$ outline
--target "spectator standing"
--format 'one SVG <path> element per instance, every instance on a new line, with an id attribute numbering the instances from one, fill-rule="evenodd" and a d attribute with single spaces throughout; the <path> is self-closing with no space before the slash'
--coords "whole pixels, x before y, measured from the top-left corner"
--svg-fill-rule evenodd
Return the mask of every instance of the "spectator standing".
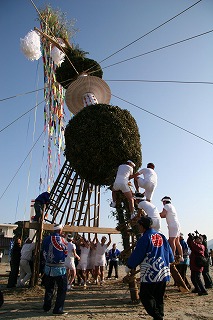
<path id="1" fill-rule="evenodd" d="M 207 266 L 206 264 L 203 268 L 202 274 L 205 285 L 205 288 L 208 289 L 213 288 L 213 282 L 211 277 L 209 273 L 210 259 L 208 251 L 207 243 L 207 239 L 206 235 L 202 235 L 203 239 L 203 243 L 201 244 L 203 244 L 205 248 L 204 257 L 205 255 L 207 262 Z"/>
<path id="2" fill-rule="evenodd" d="M 127 262 L 128 271 L 135 268 L 140 265 L 141 274 L 140 275 L 140 298 L 143 305 L 148 314 L 157 320 L 162 320 L 164 316 L 164 295 L 166 286 L 166 282 L 170 280 L 170 264 L 175 260 L 170 246 L 167 240 L 163 234 L 158 233 L 151 227 L 152 223 L 152 219 L 148 217 L 142 217 L 138 222 L 140 231 L 142 235 L 138 241 L 134 250 L 130 256 Z"/>
<path id="3" fill-rule="evenodd" d="M 56 299 L 53 311 L 53 315 L 65 315 L 68 313 L 64 312 L 64 304 L 66 296 L 67 286 L 67 281 L 66 268 L 64 263 L 67 255 L 67 242 L 61 235 L 63 229 L 63 225 L 55 225 L 53 233 L 45 238 L 43 242 L 43 251 L 45 259 L 45 269 L 44 271 L 46 276 L 45 283 L 45 292 L 43 308 L 44 311 L 47 312 L 51 309 L 54 292 L 55 284 L 57 285 L 57 290 Z"/>
<path id="4" fill-rule="evenodd" d="M 183 253 L 183 257 L 184 261 L 180 262 L 177 265 L 176 263 L 176 267 L 180 274 L 183 280 L 188 288 L 189 289 L 191 289 L 191 286 L 188 280 L 186 275 L 188 266 L 189 266 L 189 248 L 185 240 L 184 241 L 184 237 L 183 233 L 180 233 L 180 243 L 182 247 Z M 178 255 L 178 252 L 177 253 Z"/>
<path id="5" fill-rule="evenodd" d="M 109 266 L 108 277 L 106 278 L 110 279 L 112 275 L 113 267 L 115 271 L 115 278 L 118 279 L 118 267 L 120 251 L 117 249 L 116 244 L 115 242 L 112 246 L 112 250 L 111 248 L 108 253 L 109 259 Z"/>
<path id="6" fill-rule="evenodd" d="M 10 272 L 8 280 L 7 288 L 11 288 L 16 287 L 18 275 L 19 273 L 19 269 L 21 254 L 21 239 L 19 238 L 15 238 L 14 243 L 11 249 L 10 266 L 11 271 Z"/>
<path id="7" fill-rule="evenodd" d="M 207 292 L 201 279 L 201 274 L 203 270 L 203 266 L 198 265 L 197 261 L 197 257 L 204 257 L 205 247 L 202 243 L 203 239 L 201 235 L 193 237 L 191 233 L 188 236 L 187 243 L 191 251 L 190 258 L 190 260 L 191 280 L 194 286 L 194 290 L 191 292 L 196 293 L 198 293 L 198 295 L 208 295 L 208 292 Z"/>

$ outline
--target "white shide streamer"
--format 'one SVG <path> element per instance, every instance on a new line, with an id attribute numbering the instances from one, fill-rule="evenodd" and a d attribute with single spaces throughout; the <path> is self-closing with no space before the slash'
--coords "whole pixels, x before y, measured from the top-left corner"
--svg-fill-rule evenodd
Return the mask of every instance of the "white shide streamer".
<path id="1" fill-rule="evenodd" d="M 32 61 L 37 60 L 41 57 L 42 54 L 41 49 L 40 37 L 38 33 L 35 31 L 30 30 L 32 31 L 28 32 L 26 36 L 22 39 L 21 37 L 20 42 L 21 49 L 24 54 L 28 59 Z"/>

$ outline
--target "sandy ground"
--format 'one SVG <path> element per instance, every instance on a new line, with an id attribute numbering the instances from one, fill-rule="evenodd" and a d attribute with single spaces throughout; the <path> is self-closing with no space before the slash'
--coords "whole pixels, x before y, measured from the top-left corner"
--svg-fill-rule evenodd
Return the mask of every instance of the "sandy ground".
<path id="1" fill-rule="evenodd" d="M 123 284 L 122 279 L 125 274 L 123 266 L 119 266 L 119 279 L 106 280 L 103 286 L 97 285 L 91 285 L 85 290 L 81 287 L 77 286 L 71 291 L 67 292 L 65 306 L 65 310 L 69 314 L 65 316 L 54 316 L 51 311 L 45 314 L 42 309 L 42 305 L 44 293 L 44 289 L 39 286 L 30 289 L 22 288 L 6 289 L 7 277 L 0 276 L 0 287 L 4 295 L 5 302 L 0 311 L 0 319 L 9 319 L 18 320 L 35 319 L 52 320 L 50 319 L 95 320 L 114 319 L 114 320 L 137 319 L 152 319 L 146 312 L 141 304 L 134 304 L 131 302 L 128 284 Z M 213 320 L 213 289 L 208 290 L 208 296 L 201 296 L 191 293 L 180 293 L 177 287 L 174 287 L 173 280 L 167 285 L 165 304 L 165 320 L 189 320 L 193 319 L 202 320 Z M 4 274 L 8 273 L 9 269 L 8 263 L 0 263 L 0 273 Z M 211 267 L 211 276 L 213 276 L 213 267 Z M 107 276 L 107 270 L 104 275 Z"/>

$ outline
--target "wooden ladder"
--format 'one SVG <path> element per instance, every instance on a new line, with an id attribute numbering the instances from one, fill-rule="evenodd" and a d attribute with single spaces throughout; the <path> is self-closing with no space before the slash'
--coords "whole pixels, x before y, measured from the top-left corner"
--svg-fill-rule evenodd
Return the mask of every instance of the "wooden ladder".
<path id="1" fill-rule="evenodd" d="M 50 203 L 47 208 L 45 213 L 48 215 L 47 221 L 54 223 L 61 223 L 65 225 L 76 226 L 84 226 L 99 227 L 100 199 L 100 186 L 95 186 L 81 178 L 70 165 L 66 160 L 54 184 L 50 193 Z"/>

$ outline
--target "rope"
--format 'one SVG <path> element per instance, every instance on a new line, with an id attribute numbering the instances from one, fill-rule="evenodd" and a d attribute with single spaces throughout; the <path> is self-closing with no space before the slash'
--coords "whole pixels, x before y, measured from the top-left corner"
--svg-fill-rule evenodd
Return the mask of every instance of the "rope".
<path id="1" fill-rule="evenodd" d="M 157 80 L 139 79 L 105 79 L 106 82 L 138 82 L 163 83 L 168 83 L 193 84 L 201 84 L 212 85 L 213 83 L 213 82 L 207 81 L 192 81 L 174 80 Z M 41 90 L 43 90 L 46 88 L 41 88 L 39 89 L 38 89 L 24 93 L 19 94 L 1 99 L 0 98 L 0 102 L 1 102 L 5 100 L 16 98 L 16 97 L 26 95 L 32 93 L 34 93 Z M 67 79 L 70 80 L 74 80 L 72 79 Z"/>
<path id="2" fill-rule="evenodd" d="M 46 101 L 44 100 L 40 102 L 35 106 L 33 107 L 29 110 L 20 116 L 10 123 L 0 130 L 0 133 L 6 129 L 20 119 L 25 115 L 34 109 L 38 107 L 36 106 L 38 106 L 42 103 Z"/>
<path id="3" fill-rule="evenodd" d="M 36 92 L 42 90 L 44 90 L 44 88 L 40 88 L 42 89 L 39 89 L 31 91 L 25 93 L 19 94 L 5 98 L 1 99 L 0 100 L 1 103 L 2 101 L 14 98 L 16 98 L 16 97 L 25 95 Z"/>
<path id="4" fill-rule="evenodd" d="M 209 141 L 210 140 L 205 139 L 198 135 L 172 122 L 164 118 L 149 111 L 141 107 L 140 107 L 137 105 L 128 101 L 117 96 L 112 94 L 112 96 L 125 102 L 143 111 L 150 114 L 151 115 L 157 117 L 157 118 L 162 120 L 182 130 L 202 140 L 212 145 L 213 145 L 213 142 Z"/>
<path id="5" fill-rule="evenodd" d="M 213 85 L 213 82 L 197 81 L 186 81 L 170 80 L 143 80 L 137 79 L 139 80 L 127 79 L 121 79 L 115 80 L 116 79 L 112 80 L 106 80 L 104 81 L 113 82 L 139 82 L 162 83 L 172 83 L 189 84 L 204 84 Z"/>
<path id="6" fill-rule="evenodd" d="M 41 137 L 44 132 L 44 129 L 34 144 L 31 148 L 29 152 L 28 153 L 19 167 L 9 183 L 0 197 L 0 201 L 4 195 L 13 181 L 23 165 L 26 160 L 33 149 Z"/>
<path id="7" fill-rule="evenodd" d="M 100 63 L 101 63 L 125 49 L 138 41 L 150 34 L 156 30 L 160 28 L 166 24 L 179 16 L 190 9 L 194 6 L 198 4 L 198 3 L 202 1 L 203 0 L 200 0 L 195 3 L 178 14 L 153 29 L 140 37 L 123 47 L 110 55 L 104 59 L 99 62 Z M 95 67 L 91 67 L 89 70 L 93 68 Z"/>
<path id="8" fill-rule="evenodd" d="M 178 44 L 188 41 L 193 39 L 210 33 L 213 32 L 213 28 L 212 30 L 207 31 L 198 35 L 193 36 L 189 38 L 182 40 L 176 42 L 168 45 L 166 45 L 162 47 L 155 49 L 152 50 L 138 55 L 121 61 L 107 66 L 102 68 L 103 69 L 105 69 L 115 65 L 120 64 L 127 61 L 132 60 L 145 55 L 161 50 Z"/>

